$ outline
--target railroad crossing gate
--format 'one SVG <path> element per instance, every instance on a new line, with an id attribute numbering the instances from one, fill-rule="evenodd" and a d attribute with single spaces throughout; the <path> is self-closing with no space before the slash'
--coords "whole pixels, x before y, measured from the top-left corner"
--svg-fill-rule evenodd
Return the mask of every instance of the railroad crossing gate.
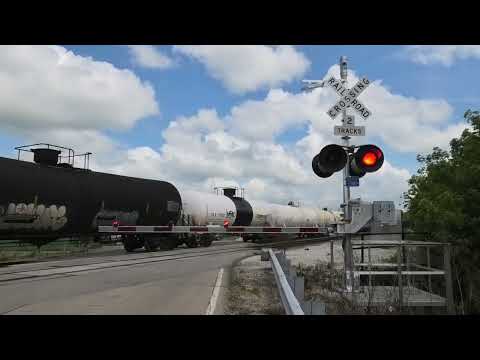
<path id="1" fill-rule="evenodd" d="M 209 233 L 224 234 L 228 233 L 241 234 L 297 234 L 305 233 L 314 234 L 328 234 L 328 231 L 326 227 L 285 227 L 237 226 L 221 226 L 217 225 L 197 226 L 163 226 L 119 225 L 117 222 L 111 226 L 98 226 L 98 233 L 117 234 L 129 234 L 133 233 L 137 234 L 146 233 L 195 233 L 202 234 Z"/>

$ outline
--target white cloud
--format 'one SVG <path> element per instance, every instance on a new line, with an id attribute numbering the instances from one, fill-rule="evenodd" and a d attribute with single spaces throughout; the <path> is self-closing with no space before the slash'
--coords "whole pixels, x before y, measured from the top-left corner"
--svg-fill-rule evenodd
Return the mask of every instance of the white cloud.
<path id="1" fill-rule="evenodd" d="M 220 81 L 229 91 L 239 94 L 267 87 L 274 87 L 289 82 L 302 76 L 310 66 L 310 62 L 302 53 L 297 51 L 293 46 L 238 45 L 180 45 L 174 47 L 174 51 L 187 55 L 201 62 L 212 77 Z"/>
<path id="2" fill-rule="evenodd" d="M 453 113 L 453 109 L 444 99 L 418 99 L 393 93 L 384 86 L 381 81 L 374 81 L 359 99 L 374 113 L 367 121 L 360 120 L 360 116 L 356 113 L 357 125 L 367 125 L 367 137 L 361 141 L 374 141 L 379 138 L 396 150 L 403 152 L 420 152 L 429 151 L 435 146 L 447 147 L 450 139 L 459 135 L 466 126 L 463 122 L 453 124 L 448 121 Z M 225 118 L 233 134 L 254 140 L 271 140 L 291 128 L 302 126 L 311 126 L 310 135 L 300 145 L 307 146 L 311 149 L 319 144 L 319 140 L 326 141 L 335 141 L 333 134 L 333 126 L 339 123 L 340 119 L 333 120 L 325 113 L 340 97 L 330 88 L 320 88 L 311 93 L 292 94 L 278 89 L 272 89 L 264 100 L 258 101 L 250 100 L 232 108 L 231 113 Z M 350 87 L 358 81 L 358 77 L 353 71 L 349 71 L 349 81 Z M 338 73 L 338 65 L 333 65 L 326 75 L 334 75 Z"/>
<path id="3" fill-rule="evenodd" d="M 2 46 L 0 53 L 0 110 L 1 126 L 16 130 L 49 129 L 59 129 L 63 128 L 85 130 L 110 128 L 123 130 L 131 128 L 139 119 L 158 113 L 158 106 L 155 100 L 153 88 L 147 83 L 142 82 L 133 72 L 116 68 L 111 64 L 76 55 L 62 47 L 56 46 Z"/>
<path id="4" fill-rule="evenodd" d="M 278 89 L 272 89 L 263 100 L 249 100 L 233 107 L 223 118 L 213 109 L 201 109 L 194 116 L 176 118 L 163 133 L 164 143 L 160 149 L 142 148 L 130 149 L 124 163 L 116 168 L 116 172 L 167 180 L 183 188 L 212 191 L 213 186 L 235 185 L 245 187 L 247 198 L 287 204 L 291 200 L 299 201 L 306 205 L 337 207 L 341 200 L 341 171 L 326 179 L 320 179 L 314 175 L 311 166 L 312 157 L 325 145 L 340 140 L 333 136 L 333 125 L 340 122 L 331 120 L 325 112 L 339 98 L 332 89 L 324 88 L 308 94 L 302 93 L 294 94 Z M 393 93 L 377 80 L 361 95 L 361 99 L 374 114 L 366 121 L 357 120 L 357 125 L 366 125 L 368 137 L 360 139 L 354 139 L 353 143 L 378 143 L 378 137 L 396 151 L 413 153 L 431 150 L 433 146 L 447 146 L 450 139 L 459 135 L 466 125 L 462 123 L 454 124 L 448 123 L 452 113 L 452 107 L 443 99 L 416 99 Z M 391 154 L 387 153 L 384 165 L 380 171 L 362 178 L 360 192 L 352 190 L 353 196 L 361 195 L 364 200 L 392 200 L 399 204 L 402 192 L 407 190 L 408 170 L 392 166 Z M 307 126 L 307 133 L 287 145 L 278 143 L 278 137 L 293 128 Z M 350 85 L 359 79 L 353 71 L 349 73 Z M 328 74 L 338 74 L 338 65 L 329 69 Z"/>
<path id="5" fill-rule="evenodd" d="M 138 65 L 146 68 L 159 69 L 166 69 L 170 68 L 174 66 L 174 62 L 171 58 L 164 54 L 157 48 L 153 46 L 149 45 L 130 45 L 129 47 L 131 54 L 134 63 Z"/>
<path id="6" fill-rule="evenodd" d="M 147 83 L 143 82 L 131 71 L 118 69 L 108 62 L 96 61 L 89 57 L 82 57 L 59 46 L 2 46 L 0 50 L 0 128 L 9 133 L 29 141 L 46 142 L 74 147 L 79 151 L 90 151 L 98 153 L 106 153 L 116 146 L 110 138 L 100 132 L 104 129 L 125 130 L 132 128 L 139 119 L 159 113 L 153 88 Z"/>
<path id="7" fill-rule="evenodd" d="M 407 46 L 404 50 L 404 55 L 408 57 L 412 61 L 421 64 L 426 65 L 438 63 L 447 66 L 451 66 L 457 59 L 461 60 L 469 58 L 480 59 L 480 45 L 417 45 L 413 46 Z"/>

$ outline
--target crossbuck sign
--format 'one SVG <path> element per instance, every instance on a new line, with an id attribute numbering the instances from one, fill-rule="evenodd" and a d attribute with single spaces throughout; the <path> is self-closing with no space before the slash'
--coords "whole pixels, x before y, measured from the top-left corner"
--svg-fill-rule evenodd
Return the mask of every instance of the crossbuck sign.
<path id="1" fill-rule="evenodd" d="M 327 111 L 328 115 L 334 120 L 340 112 L 349 107 L 353 108 L 363 119 L 367 119 L 372 113 L 356 98 L 369 86 L 370 82 L 367 78 L 362 78 L 353 88 L 349 89 L 343 86 L 341 81 L 332 76 L 326 83 L 335 90 L 341 97 L 339 101 Z"/>

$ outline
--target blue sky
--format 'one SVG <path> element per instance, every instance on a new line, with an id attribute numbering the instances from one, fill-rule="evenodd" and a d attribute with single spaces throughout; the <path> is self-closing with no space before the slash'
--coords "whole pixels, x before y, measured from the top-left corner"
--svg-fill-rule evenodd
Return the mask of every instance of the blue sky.
<path id="1" fill-rule="evenodd" d="M 0 73 L 4 80 L 3 91 L 8 95 L 0 107 L 4 125 L 0 134 L 0 153 L 11 157 L 13 147 L 33 140 L 70 141 L 82 149 L 90 146 L 97 154 L 95 165 L 101 170 L 177 181 L 188 187 L 208 187 L 213 182 L 233 182 L 258 194 L 276 186 L 278 198 L 307 197 L 305 190 L 314 185 L 308 161 L 315 149 L 335 140 L 331 133 L 338 122 L 327 117 L 324 108 L 337 97 L 328 89 L 320 89 L 309 95 L 301 95 L 301 79 L 323 79 L 329 72 L 338 77 L 337 63 L 340 55 L 346 55 L 355 76 L 366 76 L 376 84 L 359 97 L 373 113 L 372 119 L 356 124 L 367 126 L 367 139 L 355 139 L 355 143 L 369 141 L 381 146 L 391 167 L 382 174 L 386 194 L 392 177 L 398 176 L 395 193 L 405 189 L 406 178 L 417 170 L 416 153 L 428 151 L 434 145 L 447 146 L 450 138 L 459 134 L 464 127 L 463 114 L 467 108 L 479 109 L 480 85 L 472 80 L 479 77 L 480 49 L 474 46 L 311 46 L 257 47 L 179 46 L 94 46 L 34 47 L 0 47 L 0 60 L 7 64 Z M 289 182 L 266 170 L 270 165 L 266 153 L 280 161 L 271 168 L 303 172 Z M 260 157 L 266 164 L 241 165 L 259 151 L 266 151 Z M 187 155 L 191 150 L 199 157 L 198 173 Z M 371 187 L 370 194 L 378 185 L 371 174 L 364 188 Z M 232 147 L 254 151 L 248 155 L 240 150 L 230 153 Z M 264 194 L 258 197 L 271 200 L 273 195 Z M 171 129 L 172 121 L 178 122 L 177 128 Z M 282 161 L 291 165 L 283 168 Z M 208 146 L 208 139 L 216 140 Z"/>

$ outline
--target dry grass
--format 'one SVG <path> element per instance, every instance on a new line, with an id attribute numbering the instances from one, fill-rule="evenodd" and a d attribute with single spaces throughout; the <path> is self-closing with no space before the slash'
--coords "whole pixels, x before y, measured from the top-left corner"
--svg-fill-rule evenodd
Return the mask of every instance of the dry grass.
<path id="1" fill-rule="evenodd" d="M 237 265 L 232 269 L 230 286 L 227 292 L 227 299 L 224 311 L 225 315 L 282 315 L 284 312 L 276 286 L 275 279 L 272 270 L 268 268 L 260 269 L 242 265 Z"/>
<path id="2" fill-rule="evenodd" d="M 59 243 L 52 242 L 43 246 L 39 249 L 32 245 L 28 244 L 16 245 L 18 246 L 4 247 L 0 248 L 0 263 L 4 262 L 21 261 L 34 261 L 54 257 L 59 257 L 87 253 L 89 249 L 94 249 L 102 247 L 102 244 L 94 243 L 63 242 Z"/>

